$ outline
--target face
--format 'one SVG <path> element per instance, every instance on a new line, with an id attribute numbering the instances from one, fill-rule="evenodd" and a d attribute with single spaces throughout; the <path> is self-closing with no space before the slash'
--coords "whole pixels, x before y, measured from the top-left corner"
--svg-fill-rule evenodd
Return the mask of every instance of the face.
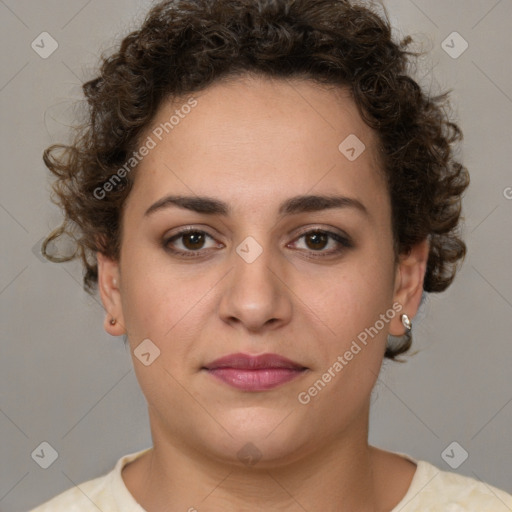
<path id="1" fill-rule="evenodd" d="M 128 334 L 136 374 L 149 406 L 154 446 L 165 442 L 197 450 L 216 459 L 236 461 L 242 450 L 254 450 L 264 465 L 296 459 L 333 443 L 365 439 L 370 395 L 380 369 L 388 333 L 403 334 L 398 309 L 412 317 L 419 303 L 426 251 L 414 251 L 397 266 L 393 249 L 390 203 L 376 149 L 377 135 L 363 122 L 352 99 L 345 89 L 327 89 L 308 81 L 275 81 L 245 78 L 212 86 L 192 99 L 162 105 L 154 122 L 141 139 L 152 147 L 141 162 L 123 212 L 121 254 L 118 262 L 99 255 L 100 288 L 105 307 L 118 321 L 117 327 L 106 326 L 111 334 Z M 237 356 L 215 365 L 215 360 L 240 353 L 248 358 Z M 254 361 L 249 356 L 274 354 Z"/>

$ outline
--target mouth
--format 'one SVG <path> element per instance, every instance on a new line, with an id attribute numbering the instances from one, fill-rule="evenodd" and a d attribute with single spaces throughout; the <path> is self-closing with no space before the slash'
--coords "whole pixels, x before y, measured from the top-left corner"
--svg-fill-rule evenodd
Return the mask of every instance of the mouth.
<path id="1" fill-rule="evenodd" d="M 266 354 L 254 356 L 239 353 L 229 355 L 216 360 L 201 368 L 214 377 L 235 388 L 245 391 L 263 391 L 275 388 L 288 382 L 304 374 L 309 369 L 299 364 L 276 354 Z"/>

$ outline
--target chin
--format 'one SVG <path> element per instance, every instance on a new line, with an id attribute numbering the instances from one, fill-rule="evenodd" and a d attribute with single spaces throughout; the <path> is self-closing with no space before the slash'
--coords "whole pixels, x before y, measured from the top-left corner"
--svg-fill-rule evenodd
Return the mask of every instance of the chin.
<path id="1" fill-rule="evenodd" d="M 233 410 L 223 415 L 216 416 L 226 430 L 217 429 L 215 439 L 202 439 L 206 445 L 203 449 L 209 451 L 213 457 L 229 464 L 234 464 L 262 469 L 284 465 L 301 458 L 305 453 L 307 444 L 316 437 L 299 423 L 297 415 L 288 415 L 292 409 L 271 409 L 263 407 L 246 407 Z"/>

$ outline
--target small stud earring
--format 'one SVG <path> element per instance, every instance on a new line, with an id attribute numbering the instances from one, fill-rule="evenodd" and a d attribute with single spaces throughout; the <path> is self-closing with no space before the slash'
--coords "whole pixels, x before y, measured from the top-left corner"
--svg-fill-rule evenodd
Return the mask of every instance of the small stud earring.
<path id="1" fill-rule="evenodd" d="M 412 324 L 408 316 L 409 315 L 403 314 L 401 315 L 401 319 L 403 326 L 407 329 L 405 330 L 410 331 L 412 327 Z"/>
<path id="2" fill-rule="evenodd" d="M 397 336 L 392 335 L 388 333 L 387 342 L 387 348 L 386 353 L 391 353 L 397 350 L 407 350 L 410 346 L 412 342 L 412 323 L 410 319 L 407 314 L 402 314 L 400 318 L 403 325 L 406 331 L 403 335 Z"/>
<path id="3" fill-rule="evenodd" d="M 116 324 L 116 320 L 115 318 L 111 318 L 110 322 L 110 326 L 111 324 L 112 326 Z"/>

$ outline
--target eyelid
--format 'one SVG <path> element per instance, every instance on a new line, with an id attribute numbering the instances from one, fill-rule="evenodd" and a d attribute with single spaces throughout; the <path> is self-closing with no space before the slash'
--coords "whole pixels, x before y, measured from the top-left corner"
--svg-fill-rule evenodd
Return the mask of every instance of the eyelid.
<path id="1" fill-rule="evenodd" d="M 344 231 L 338 228 L 330 226 L 323 226 L 318 225 L 314 226 L 308 226 L 299 230 L 294 236 L 294 240 L 299 237 L 312 232 L 324 232 L 324 233 L 336 235 L 347 240 L 348 241 L 352 241 L 351 237 Z"/>
<path id="2" fill-rule="evenodd" d="M 163 237 L 164 241 L 169 241 L 174 238 L 178 238 L 183 235 L 190 233 L 197 233 L 195 232 L 203 233 L 211 238 L 216 239 L 221 238 L 221 235 L 216 232 L 210 227 L 203 226 L 199 225 L 191 225 L 180 228 L 176 228 L 179 230 L 173 232 L 170 234 L 165 234 Z M 209 231 L 213 231 L 216 233 L 213 234 Z"/>

